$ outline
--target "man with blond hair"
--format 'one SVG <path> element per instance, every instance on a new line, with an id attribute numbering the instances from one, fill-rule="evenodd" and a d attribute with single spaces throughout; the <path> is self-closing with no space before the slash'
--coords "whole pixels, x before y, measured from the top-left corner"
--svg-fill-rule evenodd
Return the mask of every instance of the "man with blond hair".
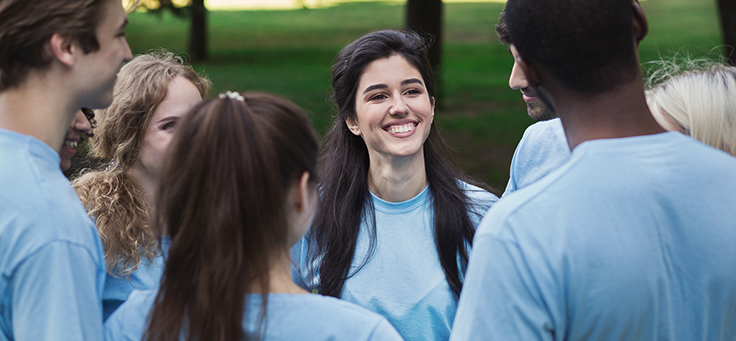
<path id="1" fill-rule="evenodd" d="M 2 300 L 0 307 L 0 340 L 102 340 L 101 298 L 105 276 L 105 263 L 99 237 L 94 226 L 59 167 L 59 152 L 72 118 L 80 107 L 102 108 L 110 104 L 116 75 L 122 63 L 132 57 L 123 30 L 128 20 L 120 0 L 2 0 L 0 4 L 0 188 L 0 288 Z"/>

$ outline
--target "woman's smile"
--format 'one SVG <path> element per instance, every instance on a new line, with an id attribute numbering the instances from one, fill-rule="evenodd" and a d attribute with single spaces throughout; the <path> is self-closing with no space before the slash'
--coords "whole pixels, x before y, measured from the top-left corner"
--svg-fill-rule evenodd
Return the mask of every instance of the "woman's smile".
<path id="1" fill-rule="evenodd" d="M 411 136 L 417 130 L 415 129 L 419 123 L 413 120 L 401 120 L 393 121 L 382 128 L 392 135 L 401 138 Z"/>

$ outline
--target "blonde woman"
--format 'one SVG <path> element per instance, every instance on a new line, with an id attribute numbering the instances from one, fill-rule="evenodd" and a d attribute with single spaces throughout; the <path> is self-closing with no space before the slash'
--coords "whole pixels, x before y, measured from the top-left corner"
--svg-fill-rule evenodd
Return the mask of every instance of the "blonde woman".
<path id="1" fill-rule="evenodd" d="M 73 182 L 73 186 L 95 223 L 103 243 L 108 274 L 103 294 L 103 319 L 107 318 L 125 300 L 133 289 L 149 289 L 158 286 L 162 268 L 162 252 L 166 247 L 167 240 L 162 238 L 162 246 L 158 244 L 150 220 L 153 193 L 157 179 L 161 160 L 175 129 L 178 119 L 192 107 L 199 103 L 209 90 L 210 84 L 208 80 L 200 76 L 189 66 L 183 65 L 182 60 L 169 52 L 161 51 L 136 57 L 121 69 L 114 90 L 114 100 L 110 107 L 98 112 L 98 126 L 92 139 L 94 155 L 109 162 L 103 170 L 93 171 L 84 174 Z"/>
<path id="2" fill-rule="evenodd" d="M 736 156 L 736 67 L 700 60 L 688 60 L 684 61 L 657 61 L 656 71 L 652 73 L 649 84 L 657 84 L 647 91 L 647 101 L 653 116 L 662 127 L 670 131 L 678 131 L 688 135 L 702 142 Z"/>

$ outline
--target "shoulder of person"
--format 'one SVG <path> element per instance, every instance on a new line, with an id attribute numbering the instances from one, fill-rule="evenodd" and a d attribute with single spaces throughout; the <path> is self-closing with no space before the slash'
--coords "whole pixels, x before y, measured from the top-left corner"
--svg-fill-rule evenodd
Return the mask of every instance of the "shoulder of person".
<path id="1" fill-rule="evenodd" d="M 309 307 L 309 310 L 315 313 L 314 316 L 322 315 L 321 319 L 326 315 L 332 315 L 335 319 L 339 319 L 342 323 L 349 324 L 353 323 L 360 328 L 368 328 L 372 329 L 376 326 L 387 320 L 382 316 L 365 308 L 349 302 L 332 297 L 324 296 L 317 294 L 304 294 L 297 297 L 304 304 L 302 308 Z"/>
<path id="2" fill-rule="evenodd" d="M 484 189 L 474 185 L 468 183 L 463 181 L 458 181 L 461 189 L 463 189 L 468 197 L 470 204 L 484 206 L 486 209 L 496 202 L 499 198 L 492 193 Z"/>

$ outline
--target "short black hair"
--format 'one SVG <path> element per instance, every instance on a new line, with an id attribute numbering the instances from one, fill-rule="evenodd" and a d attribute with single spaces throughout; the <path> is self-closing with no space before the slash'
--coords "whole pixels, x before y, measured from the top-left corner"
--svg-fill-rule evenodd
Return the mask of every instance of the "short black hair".
<path id="1" fill-rule="evenodd" d="M 511 39 L 508 32 L 506 23 L 505 18 L 505 14 L 506 10 L 505 6 L 499 17 L 498 22 L 495 27 L 496 33 L 500 42 L 507 45 L 512 45 Z"/>
<path id="2" fill-rule="evenodd" d="M 634 79 L 639 67 L 633 37 L 632 23 L 633 17 L 632 0 L 508 0 L 505 10 L 505 20 L 511 40 L 521 56 L 537 64 L 564 86 L 579 93 L 591 95 L 607 91 Z"/>

